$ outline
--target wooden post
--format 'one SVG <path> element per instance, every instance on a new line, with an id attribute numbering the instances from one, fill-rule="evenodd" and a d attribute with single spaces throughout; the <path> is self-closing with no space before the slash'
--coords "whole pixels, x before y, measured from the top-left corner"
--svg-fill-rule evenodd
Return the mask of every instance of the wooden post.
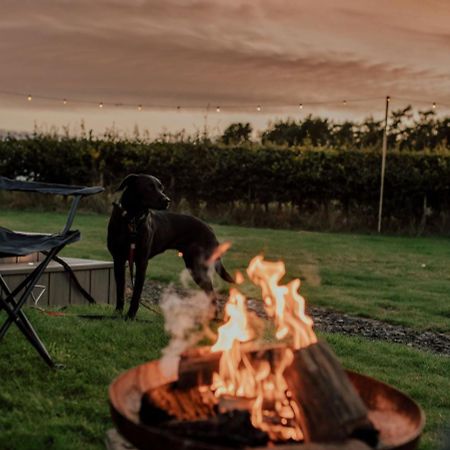
<path id="1" fill-rule="evenodd" d="M 384 188 L 385 168 L 386 163 L 387 143 L 387 132 L 388 118 L 390 98 L 389 96 L 386 97 L 385 114 L 384 129 L 382 147 L 382 161 L 381 170 L 380 193 L 379 205 L 378 224 L 378 233 L 382 232 L 381 231 L 382 214 L 383 202 Z"/>

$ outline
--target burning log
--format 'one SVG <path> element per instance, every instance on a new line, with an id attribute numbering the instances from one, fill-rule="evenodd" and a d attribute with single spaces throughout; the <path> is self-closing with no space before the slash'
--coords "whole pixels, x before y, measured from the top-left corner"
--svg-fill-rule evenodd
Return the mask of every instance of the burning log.
<path id="1" fill-rule="evenodd" d="M 335 356 L 324 343 L 319 343 L 313 329 L 313 320 L 305 313 L 305 300 L 299 293 L 300 282 L 297 278 L 286 285 L 278 284 L 286 272 L 283 262 L 266 262 L 259 256 L 252 260 L 247 271 L 250 279 L 260 287 L 268 316 L 274 318 L 279 345 L 267 347 L 256 344 L 256 333 L 246 307 L 246 297 L 233 287 L 225 309 L 226 322 L 219 328 L 217 341 L 211 348 L 193 349 L 181 356 L 177 382 L 167 389 L 147 393 L 144 411 L 162 427 L 172 427 L 174 432 L 189 437 L 191 433 L 201 439 L 228 439 L 227 435 L 240 429 L 240 421 L 245 435 L 251 435 L 250 430 L 263 432 L 270 441 L 341 442 L 351 438 L 358 438 L 373 446 L 377 444 L 378 434 L 368 418 L 368 411 Z M 237 432 L 239 443 L 243 439 Z"/>
<path id="2" fill-rule="evenodd" d="M 306 442 L 319 442 L 342 441 L 351 437 L 362 440 L 372 446 L 376 446 L 378 439 L 378 432 L 368 418 L 368 411 L 333 352 L 324 342 L 319 342 L 294 352 L 294 359 L 292 363 L 286 370 L 284 374 L 290 393 L 300 408 L 299 421 Z"/>
<path id="3" fill-rule="evenodd" d="M 211 385 L 213 372 L 217 372 L 219 369 L 219 363 L 222 352 L 211 352 L 208 347 L 208 352 L 202 351 L 187 353 L 181 356 L 178 369 L 178 374 L 177 387 L 180 389 L 187 389 L 198 386 L 207 385 Z"/>
<path id="4" fill-rule="evenodd" d="M 179 389 L 188 389 L 196 386 L 211 385 L 213 380 L 213 372 L 219 372 L 220 360 L 222 356 L 222 352 L 215 352 L 207 351 L 203 348 L 193 352 L 189 352 L 181 356 L 178 368 L 178 379 L 176 383 Z M 283 358 L 285 350 L 285 345 L 276 345 L 255 347 L 251 342 L 247 345 L 242 345 L 242 351 L 247 357 L 250 363 L 256 364 L 266 360 L 271 366 L 276 366 Z"/>

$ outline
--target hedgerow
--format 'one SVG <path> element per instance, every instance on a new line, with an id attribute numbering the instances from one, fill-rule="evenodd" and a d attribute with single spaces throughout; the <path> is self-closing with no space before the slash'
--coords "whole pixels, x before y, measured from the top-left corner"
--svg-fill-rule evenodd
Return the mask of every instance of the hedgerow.
<path id="1" fill-rule="evenodd" d="M 327 148 L 275 147 L 259 144 L 235 146 L 223 146 L 208 142 L 145 142 L 124 140 L 85 138 L 59 138 L 48 136 L 35 136 L 22 139 L 10 138 L 0 141 L 0 175 L 44 181 L 88 185 L 102 183 L 110 193 L 128 173 L 147 173 L 156 175 L 162 180 L 176 205 L 187 204 L 194 212 L 200 209 L 220 211 L 224 214 L 240 208 L 240 222 L 278 226 L 305 225 L 318 229 L 329 228 L 373 228 L 377 218 L 379 195 L 381 156 L 379 150 L 353 150 L 339 151 Z M 450 152 L 444 150 L 432 152 L 409 152 L 389 151 L 386 168 L 384 210 L 385 225 L 389 228 L 410 228 L 417 230 L 426 225 L 428 230 L 447 233 L 450 229 Z"/>

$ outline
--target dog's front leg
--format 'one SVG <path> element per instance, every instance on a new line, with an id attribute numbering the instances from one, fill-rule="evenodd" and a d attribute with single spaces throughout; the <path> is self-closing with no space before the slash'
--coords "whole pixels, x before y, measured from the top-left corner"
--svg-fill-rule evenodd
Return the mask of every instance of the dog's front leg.
<path id="1" fill-rule="evenodd" d="M 142 258 L 136 262 L 136 273 L 134 287 L 129 309 L 127 315 L 127 319 L 134 319 L 138 310 L 142 292 L 145 279 L 148 262 L 148 258 Z"/>
<path id="2" fill-rule="evenodd" d="M 125 259 L 121 258 L 114 258 L 114 272 L 116 284 L 116 311 L 122 313 L 124 308 L 125 282 Z"/>

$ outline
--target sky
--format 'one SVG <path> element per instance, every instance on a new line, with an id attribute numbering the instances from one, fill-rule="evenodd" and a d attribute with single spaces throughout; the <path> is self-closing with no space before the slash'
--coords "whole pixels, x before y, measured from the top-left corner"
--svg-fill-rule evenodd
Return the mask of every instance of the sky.
<path id="1" fill-rule="evenodd" d="M 210 133 L 217 134 L 232 121 L 249 121 L 258 129 L 265 127 L 269 121 L 290 117 L 298 119 L 312 113 L 339 119 L 383 115 L 385 95 L 391 95 L 393 109 L 411 103 L 418 108 L 429 108 L 435 101 L 441 114 L 450 112 L 450 0 L 94 0 L 0 0 L 0 130 L 32 130 L 35 125 L 43 129 L 66 126 L 73 132 L 79 130 L 81 120 L 98 133 L 111 126 L 129 133 L 137 126 L 141 132 L 146 129 L 154 137 L 163 131 L 174 132 L 185 128 L 189 132 L 202 131 L 206 125 Z"/>

